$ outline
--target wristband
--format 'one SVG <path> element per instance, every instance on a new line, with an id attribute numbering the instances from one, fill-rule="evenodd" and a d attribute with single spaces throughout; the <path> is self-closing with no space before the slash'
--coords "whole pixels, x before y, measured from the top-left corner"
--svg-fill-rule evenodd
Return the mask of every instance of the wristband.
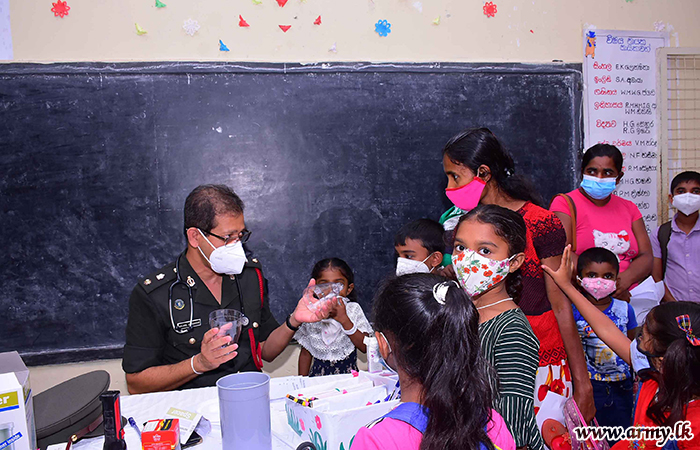
<path id="1" fill-rule="evenodd" d="M 354 334 L 358 331 L 358 328 L 356 324 L 353 324 L 353 327 L 349 330 L 345 330 L 343 327 L 343 331 L 346 335 L 350 336 Z"/>
<path id="2" fill-rule="evenodd" d="M 296 327 L 292 326 L 290 319 L 291 318 L 291 314 L 287 317 L 285 322 L 287 327 L 291 330 L 295 332 L 299 330 L 299 327 Z"/>
<path id="3" fill-rule="evenodd" d="M 196 355 L 190 359 L 191 364 L 191 368 L 194 373 L 194 374 L 198 375 L 202 375 L 204 373 L 202 372 L 198 372 L 194 367 L 194 359 Z"/>

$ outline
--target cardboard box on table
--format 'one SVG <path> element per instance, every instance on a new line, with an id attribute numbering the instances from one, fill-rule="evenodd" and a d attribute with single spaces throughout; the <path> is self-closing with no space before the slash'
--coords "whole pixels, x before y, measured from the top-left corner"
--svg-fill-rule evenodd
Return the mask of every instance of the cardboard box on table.
<path id="1" fill-rule="evenodd" d="M 285 410 L 287 414 L 287 423 L 301 440 L 312 442 L 318 450 L 349 450 L 355 435 L 359 429 L 389 412 L 398 405 L 399 400 L 375 402 L 371 399 L 383 399 L 394 391 L 398 379 L 396 375 L 390 376 L 361 372 L 357 378 L 350 373 L 345 377 L 333 376 L 333 381 L 341 390 L 344 382 L 358 378 L 363 381 L 371 380 L 374 387 L 384 387 L 380 389 L 366 389 L 362 392 L 355 393 L 351 392 L 344 396 L 334 397 L 331 406 L 322 400 L 314 402 L 314 407 L 305 406 L 285 398 Z M 298 393 L 290 392 L 295 398 Z M 368 405 L 369 401 L 374 404 Z"/>
<path id="2" fill-rule="evenodd" d="M 0 450 L 36 450 L 36 439 L 32 397 L 28 370 L 17 352 L 0 353 Z"/>

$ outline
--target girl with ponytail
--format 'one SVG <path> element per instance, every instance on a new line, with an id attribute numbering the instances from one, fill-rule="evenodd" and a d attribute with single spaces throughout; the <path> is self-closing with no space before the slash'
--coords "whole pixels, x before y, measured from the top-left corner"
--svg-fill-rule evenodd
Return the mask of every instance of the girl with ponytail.
<path id="1" fill-rule="evenodd" d="M 479 332 L 482 353 L 495 369 L 497 376 L 490 379 L 494 396 L 493 401 L 494 409 L 502 415 L 515 440 L 516 447 L 534 450 L 545 450 L 544 442 L 536 424 L 533 394 L 538 366 L 539 343 L 532 330 L 525 315 L 517 305 L 522 287 L 520 269 L 525 258 L 526 236 L 526 226 L 522 217 L 516 212 L 494 205 L 480 205 L 461 217 L 456 229 L 452 259 L 455 272 L 461 286 L 471 298 L 478 312 Z"/>
<path id="2" fill-rule="evenodd" d="M 478 314 L 469 299 L 456 283 L 438 275 L 420 273 L 406 275 L 384 282 L 374 299 L 373 325 L 381 354 L 386 362 L 398 372 L 401 389 L 401 404 L 390 413 L 359 431 L 353 441 L 352 450 L 440 450 L 449 449 L 472 450 L 512 450 L 516 447 L 502 419 L 491 407 L 491 392 L 488 379 L 488 366 L 480 352 L 478 334 Z"/>
<path id="3" fill-rule="evenodd" d="M 567 246 L 559 269 L 555 271 L 549 268 L 543 268 L 561 288 L 576 306 L 598 337 L 632 368 L 640 377 L 642 381 L 637 397 L 634 413 L 633 427 L 674 427 L 674 432 L 682 432 L 681 440 L 676 435 L 667 442 L 660 442 L 646 436 L 626 436 L 632 439 L 620 440 L 611 450 L 636 449 L 700 449 L 700 361 L 700 304 L 693 302 L 669 302 L 658 305 L 649 312 L 637 338 L 631 341 L 606 315 L 587 300 L 570 282 L 574 269 L 571 247 Z M 686 428 L 675 424 L 684 421 L 688 422 Z"/>

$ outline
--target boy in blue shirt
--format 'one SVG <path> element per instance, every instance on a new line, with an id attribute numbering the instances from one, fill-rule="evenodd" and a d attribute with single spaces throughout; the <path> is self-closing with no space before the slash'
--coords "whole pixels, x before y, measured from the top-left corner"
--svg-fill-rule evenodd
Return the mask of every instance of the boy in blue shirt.
<path id="1" fill-rule="evenodd" d="M 601 340 L 597 336 L 575 306 L 572 305 L 574 319 L 581 337 L 589 374 L 593 388 L 596 411 L 596 418 L 601 426 L 615 426 L 630 427 L 633 408 L 633 377 L 629 366 Z M 590 248 L 579 255 L 577 279 L 582 292 L 588 300 L 612 320 L 619 329 L 633 339 L 636 333 L 637 323 L 635 313 L 631 305 L 621 300 L 614 299 L 610 296 L 616 289 L 616 282 L 619 271 L 619 263 L 615 254 L 605 248 Z"/>

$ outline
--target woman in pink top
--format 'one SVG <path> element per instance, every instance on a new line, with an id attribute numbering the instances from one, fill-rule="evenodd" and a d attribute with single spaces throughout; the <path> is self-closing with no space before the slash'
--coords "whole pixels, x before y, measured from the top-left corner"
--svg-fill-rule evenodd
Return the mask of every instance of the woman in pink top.
<path id="1" fill-rule="evenodd" d="M 447 448 L 465 450 L 513 450 L 515 446 L 513 439 L 500 416 L 491 409 L 492 396 L 488 379 L 491 372 L 480 350 L 478 327 L 478 313 L 467 295 L 456 282 L 437 275 L 421 273 L 401 276 L 384 283 L 374 298 L 373 324 L 381 355 L 389 366 L 397 371 L 401 388 L 401 403 L 390 413 L 357 432 L 350 450 L 398 449 L 405 450 L 442 450 Z"/>
<path id="2" fill-rule="evenodd" d="M 550 208 L 562 222 L 567 236 L 567 244 L 571 244 L 577 255 L 592 247 L 603 247 L 615 253 L 620 262 L 620 272 L 614 297 L 628 301 L 630 297 L 629 288 L 643 280 L 651 274 L 653 258 L 651 245 L 641 213 L 634 203 L 612 194 L 623 178 L 623 156 L 617 147 L 606 144 L 597 144 L 587 150 L 583 156 L 582 165 L 583 179 L 579 188 L 566 194 L 555 197 Z"/>

